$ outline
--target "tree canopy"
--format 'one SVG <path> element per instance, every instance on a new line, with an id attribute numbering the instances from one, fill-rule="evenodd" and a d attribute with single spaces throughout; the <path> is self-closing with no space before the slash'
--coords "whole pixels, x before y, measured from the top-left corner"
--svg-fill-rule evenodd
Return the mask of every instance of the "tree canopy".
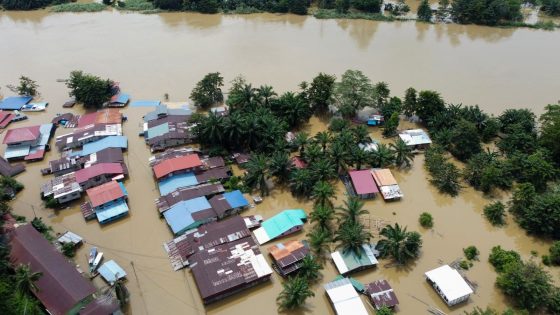
<path id="1" fill-rule="evenodd" d="M 83 104 L 86 108 L 99 108 L 114 95 L 113 81 L 106 79 L 104 80 L 96 76 L 79 71 L 72 71 L 69 78 L 66 83 L 67 86 L 70 90 L 70 96 L 75 97 L 76 101 Z"/>
<path id="2" fill-rule="evenodd" d="M 209 107 L 214 104 L 223 102 L 223 96 L 221 88 L 223 85 L 223 78 L 218 71 L 214 73 L 209 73 L 205 75 L 203 79 L 197 83 L 196 87 L 192 91 L 190 97 L 193 101 L 196 106 L 205 109 Z"/>

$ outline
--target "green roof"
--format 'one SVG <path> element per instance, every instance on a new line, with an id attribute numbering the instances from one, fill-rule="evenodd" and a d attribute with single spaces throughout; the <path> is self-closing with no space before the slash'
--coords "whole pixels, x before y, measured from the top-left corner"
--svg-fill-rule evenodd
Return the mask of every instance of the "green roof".
<path id="1" fill-rule="evenodd" d="M 168 123 L 163 123 L 165 124 L 158 125 L 147 130 L 147 139 L 150 139 L 159 136 L 163 135 L 169 132 L 169 127 Z"/>
<path id="2" fill-rule="evenodd" d="M 351 277 L 347 277 L 347 279 L 351 282 L 353 286 L 357 291 L 361 293 L 365 292 L 365 287 L 362 283 L 355 279 Z M 345 277 L 341 275 L 339 275 L 335 277 L 334 280 L 338 280 L 346 278 Z"/>
<path id="3" fill-rule="evenodd" d="M 277 237 L 296 226 L 302 225 L 305 220 L 306 220 L 307 216 L 304 210 L 300 209 L 294 209 L 290 210 L 285 210 L 278 214 L 263 222 L 261 226 L 266 232 L 270 239 L 273 239 Z"/>

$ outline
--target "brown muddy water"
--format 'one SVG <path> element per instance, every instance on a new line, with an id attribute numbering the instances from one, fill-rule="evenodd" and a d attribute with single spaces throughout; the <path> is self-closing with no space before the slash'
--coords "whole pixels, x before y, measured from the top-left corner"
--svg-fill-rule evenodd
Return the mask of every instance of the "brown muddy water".
<path id="1" fill-rule="evenodd" d="M 381 23 L 369 21 L 319 20 L 309 17 L 263 14 L 245 16 L 178 14 L 145 15 L 110 12 L 91 14 L 50 14 L 46 12 L 0 13 L 0 39 L 4 45 L 0 52 L 0 85 L 14 83 L 22 73 L 38 81 L 43 98 L 51 103 L 45 113 L 29 113 L 30 120 L 10 126 L 15 127 L 50 121 L 55 114 L 66 112 L 60 107 L 67 97 L 67 90 L 57 79 L 65 78 L 71 70 L 80 69 L 120 81 L 124 91 L 131 93 L 134 99 L 161 99 L 166 92 L 172 100 L 185 100 L 196 81 L 209 71 L 221 71 L 228 81 L 240 73 L 256 85 L 271 84 L 279 91 L 294 89 L 301 80 L 308 80 L 321 71 L 340 75 L 346 68 L 361 69 L 375 81 L 385 80 L 398 95 L 410 86 L 441 91 L 448 101 L 479 105 L 488 112 L 497 113 L 508 107 L 528 107 L 540 113 L 544 105 L 559 100 L 560 74 L 557 56 L 560 45 L 560 33 L 522 29 L 503 29 L 468 26 L 403 23 Z M 422 156 L 417 156 L 410 171 L 394 171 L 406 198 L 389 204 L 378 199 L 365 203 L 372 218 L 398 222 L 422 233 L 424 244 L 421 257 L 407 268 L 385 268 L 386 261 L 382 261 L 378 268 L 354 275 L 362 283 L 384 278 L 390 281 L 399 297 L 401 314 L 427 314 L 428 304 L 454 315 L 477 306 L 507 307 L 505 299 L 494 287 L 495 273 L 486 261 L 491 247 L 497 245 L 517 250 L 527 259 L 535 249 L 540 255 L 547 253 L 549 244 L 527 236 L 510 220 L 505 228 L 491 227 L 482 216 L 482 208 L 490 199 L 467 188 L 456 198 L 442 196 L 428 183 Z M 49 152 L 44 162 L 28 164 L 27 171 L 16 178 L 27 186 L 13 203 L 15 213 L 29 217 L 40 216 L 58 232 L 70 230 L 83 236 L 88 243 L 77 253 L 76 262 L 84 267 L 90 243 L 104 252 L 106 259 L 114 259 L 127 270 L 131 301 L 128 314 L 245 314 L 257 311 L 260 315 L 277 313 L 275 299 L 281 288 L 281 279 L 275 274 L 272 281 L 205 308 L 202 304 L 195 284 L 188 270 L 173 272 L 161 244 L 173 236 L 157 213 L 153 202 L 158 193 L 147 163 L 149 152 L 139 134 L 141 118 L 149 108 L 126 108 L 123 113 L 129 117 L 123 128 L 130 141 L 127 160 L 131 176 L 125 183 L 129 193 L 130 216 L 118 222 L 102 227 L 96 222 L 84 222 L 77 204 L 67 209 L 54 212 L 43 207 L 39 198 L 39 186 L 48 179 L 38 172 L 49 160 L 59 157 L 57 152 Z M 478 283 L 478 289 L 467 305 L 448 309 L 423 278 L 423 272 L 462 256 L 462 248 L 475 244 L 481 252 L 480 260 L 467 273 L 470 280 Z M 266 218 L 287 207 L 311 210 L 311 203 L 293 199 L 288 191 L 278 188 L 261 204 L 245 213 L 260 213 Z M 321 287 L 317 284 L 314 288 L 316 295 L 300 313 L 315 314 L 334 314 Z M 425 210 L 433 214 L 436 223 L 433 230 L 422 229 L 418 223 L 418 215 Z M 324 129 L 326 124 L 313 117 L 307 129 L 312 134 Z M 331 280 L 336 274 L 331 262 L 327 262 L 323 282 Z M 338 204 L 344 199 L 343 186 L 338 182 Z M 380 139 L 379 131 L 372 129 L 372 137 Z M 94 281 L 99 288 L 104 285 L 99 278 Z M 58 129 L 57 136 L 71 130 Z M 289 238 L 304 238 L 303 232 Z M 556 279 L 558 270 L 550 269 Z"/>

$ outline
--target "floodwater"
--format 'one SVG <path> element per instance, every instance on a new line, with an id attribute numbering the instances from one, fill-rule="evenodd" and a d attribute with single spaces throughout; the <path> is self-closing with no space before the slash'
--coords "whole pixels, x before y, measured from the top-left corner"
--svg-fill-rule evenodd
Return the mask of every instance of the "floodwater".
<path id="1" fill-rule="evenodd" d="M 67 97 L 66 87 L 55 80 L 65 78 L 71 70 L 80 69 L 119 81 L 124 91 L 131 93 L 134 99 L 162 99 L 165 92 L 174 100 L 185 100 L 196 82 L 207 72 L 220 71 L 228 81 L 240 73 L 256 85 L 271 84 L 280 92 L 295 89 L 300 81 L 310 79 L 320 71 L 339 75 L 346 69 L 360 69 L 375 81 L 385 80 L 397 95 L 410 86 L 441 91 L 447 101 L 478 104 L 487 111 L 496 114 L 509 107 L 528 107 L 540 113 L 544 105 L 558 101 L 560 81 L 557 53 L 560 47 L 560 33 L 522 29 L 503 29 L 469 26 L 324 20 L 288 15 L 259 14 L 246 16 L 208 15 L 177 13 L 147 15 L 107 12 L 92 14 L 53 14 L 38 12 L 0 13 L 0 79 L 1 85 L 14 83 L 22 73 L 38 81 L 43 99 L 51 103 L 45 113 L 30 113 L 28 121 L 10 125 L 14 127 L 50 121 L 55 114 L 66 112 L 60 107 Z M 386 268 L 384 259 L 377 268 L 359 273 L 354 277 L 363 282 L 386 278 L 392 285 L 400 299 L 400 314 L 425 314 L 429 305 L 454 315 L 477 306 L 507 307 L 505 299 L 494 287 L 495 273 L 486 261 L 491 247 L 497 245 L 516 250 L 528 259 L 534 249 L 541 255 L 547 252 L 549 243 L 528 236 L 510 220 L 505 228 L 492 228 L 481 215 L 483 206 L 491 200 L 467 187 L 457 198 L 442 196 L 428 183 L 422 156 L 417 156 L 411 170 L 394 172 L 405 195 L 402 201 L 386 203 L 379 199 L 366 202 L 371 218 L 400 223 L 420 232 L 424 240 L 421 258 L 405 268 Z M 161 244 L 173 237 L 164 222 L 159 217 L 152 201 L 159 196 L 147 162 L 149 151 L 137 133 L 141 128 L 141 118 L 149 108 L 126 108 L 124 130 L 129 139 L 129 149 L 126 157 L 131 177 L 125 182 L 129 195 L 130 217 L 103 227 L 96 222 L 85 222 L 77 204 L 60 212 L 44 209 L 39 198 L 39 186 L 48 179 L 38 171 L 59 153 L 50 151 L 43 162 L 28 164 L 27 171 L 16 178 L 27 186 L 13 203 L 15 213 L 29 217 L 40 216 L 58 232 L 70 230 L 83 236 L 87 243 L 77 254 L 76 263 L 85 266 L 90 243 L 104 252 L 106 259 L 115 259 L 127 272 L 131 301 L 128 314 L 244 314 L 256 310 L 263 314 L 277 313 L 275 299 L 281 289 L 281 279 L 275 274 L 272 281 L 205 308 L 202 304 L 195 284 L 188 270 L 173 272 Z M 463 248 L 475 244 L 481 252 L 480 259 L 466 275 L 479 286 L 467 305 L 448 309 L 423 278 L 423 272 L 461 257 Z M 264 202 L 245 214 L 260 213 L 266 218 L 283 209 L 300 208 L 311 211 L 311 203 L 294 199 L 288 191 L 277 187 Z M 308 300 L 306 314 L 334 314 L 321 286 L 315 285 L 316 297 Z M 420 228 L 418 215 L 425 210 L 434 216 L 436 226 L 431 230 Z M 306 131 L 312 134 L 325 129 L 325 123 L 313 117 Z M 327 261 L 323 281 L 330 281 L 336 274 L 331 263 Z M 344 200 L 343 186 L 338 182 L 338 205 Z M 379 131 L 372 129 L 372 137 L 380 139 Z M 100 279 L 94 279 L 98 288 L 104 285 Z M 71 131 L 58 128 L 57 135 Z M 305 232 L 285 239 L 304 237 Z"/>

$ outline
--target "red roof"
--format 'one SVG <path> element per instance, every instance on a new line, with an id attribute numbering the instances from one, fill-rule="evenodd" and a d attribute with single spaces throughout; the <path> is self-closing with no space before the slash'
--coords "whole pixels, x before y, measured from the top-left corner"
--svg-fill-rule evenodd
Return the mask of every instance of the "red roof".
<path id="1" fill-rule="evenodd" d="M 350 176 L 354 187 L 358 195 L 375 193 L 379 192 L 372 175 L 370 170 L 355 170 L 353 171 L 349 171 Z"/>
<path id="2" fill-rule="evenodd" d="M 98 114 L 97 112 L 92 112 L 94 113 L 90 113 L 82 115 L 78 120 L 78 127 L 81 128 L 90 125 L 94 124 L 97 118 Z"/>
<path id="3" fill-rule="evenodd" d="M 80 274 L 73 265 L 66 260 L 40 233 L 35 230 L 31 224 L 28 224 L 17 227 L 12 235 L 10 256 L 15 265 L 24 264 L 29 264 L 32 272 L 41 272 L 42 275 L 36 283 L 39 290 L 34 293 L 37 297 L 51 314 L 66 314 L 80 301 L 94 293 L 96 291 L 95 287 Z"/>
<path id="4" fill-rule="evenodd" d="M 123 166 L 119 163 L 98 163 L 86 168 L 76 171 L 75 175 L 77 183 L 82 183 L 96 176 L 104 174 L 123 174 Z"/>
<path id="5" fill-rule="evenodd" d="M 12 120 L 15 116 L 14 114 L 4 111 L 0 111 L 0 128 L 4 128 L 9 124 L 10 124 Z"/>
<path id="6" fill-rule="evenodd" d="M 182 170 L 186 170 L 201 166 L 202 166 L 202 162 L 197 154 L 190 154 L 165 160 L 157 164 L 153 167 L 153 171 L 157 179 L 159 179 L 171 173 Z"/>
<path id="7" fill-rule="evenodd" d="M 40 126 L 32 126 L 30 127 L 26 127 L 11 129 L 7 131 L 2 144 L 10 144 L 36 140 L 36 139 L 40 137 Z"/>
<path id="8" fill-rule="evenodd" d="M 27 161 L 32 160 L 36 160 L 43 159 L 45 152 L 45 150 L 37 150 L 37 151 L 28 155 L 23 159 Z"/>
<path id="9" fill-rule="evenodd" d="M 96 207 L 104 204 L 111 201 L 124 197 L 125 195 L 117 181 L 111 181 L 96 187 L 88 189 L 86 192 L 90 200 L 92 207 Z"/>

